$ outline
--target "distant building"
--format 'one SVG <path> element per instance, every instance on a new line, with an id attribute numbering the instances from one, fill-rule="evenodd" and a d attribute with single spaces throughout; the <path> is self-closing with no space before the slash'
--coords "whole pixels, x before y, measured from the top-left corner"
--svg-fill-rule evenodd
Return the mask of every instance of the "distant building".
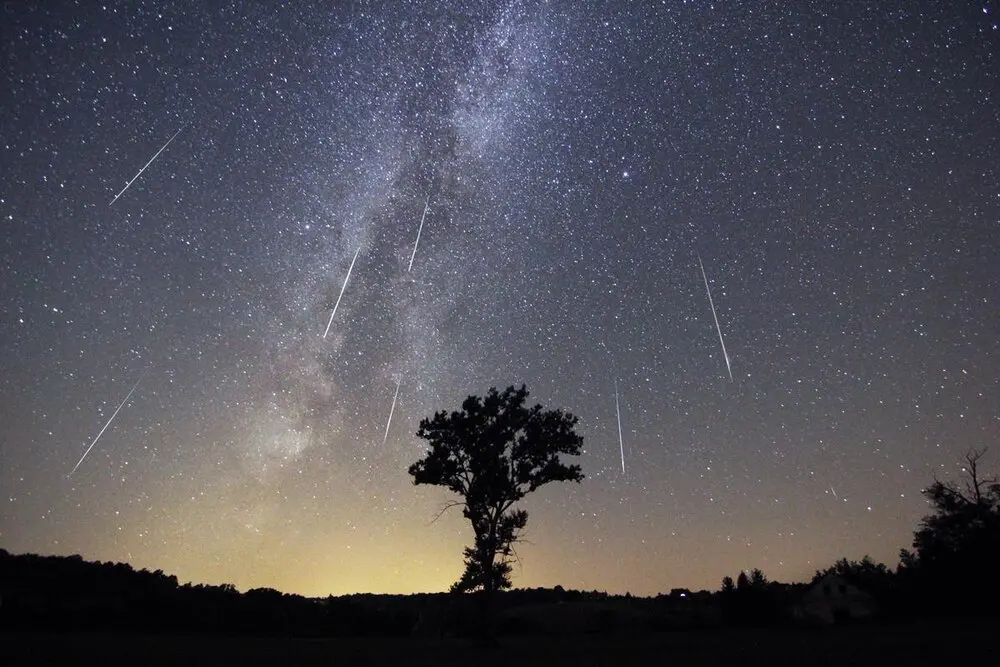
<path id="1" fill-rule="evenodd" d="M 873 616 L 878 609 L 873 597 L 839 575 L 827 574 L 807 589 L 793 610 L 793 615 L 797 620 L 808 623 L 829 624 L 853 620 L 861 620 Z"/>

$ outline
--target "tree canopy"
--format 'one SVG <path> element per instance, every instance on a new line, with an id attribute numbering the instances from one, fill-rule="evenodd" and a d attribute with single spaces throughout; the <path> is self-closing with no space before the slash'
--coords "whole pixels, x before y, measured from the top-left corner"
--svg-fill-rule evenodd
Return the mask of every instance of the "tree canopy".
<path id="1" fill-rule="evenodd" d="M 920 561 L 925 564 L 938 563 L 947 564 L 951 561 L 979 554 L 986 557 L 991 548 L 996 549 L 1000 516 L 1000 486 L 995 478 L 984 478 L 978 464 L 985 452 L 972 450 L 966 456 L 966 464 L 963 468 L 965 478 L 962 483 L 937 480 L 923 492 L 934 508 L 934 513 L 925 517 L 915 536 L 913 545 Z M 988 554 L 991 559 L 999 554 Z"/>
<path id="2" fill-rule="evenodd" d="M 559 456 L 580 454 L 582 439 L 574 430 L 578 418 L 561 410 L 544 410 L 541 405 L 525 406 L 529 393 L 523 384 L 519 389 L 511 386 L 501 392 L 492 387 L 485 397 L 468 396 L 458 411 L 439 411 L 431 419 L 422 419 L 417 435 L 428 442 L 429 448 L 425 456 L 409 467 L 414 483 L 444 486 L 462 498 L 454 504 L 463 507 L 463 515 L 471 522 L 475 536 L 474 546 L 465 549 L 465 573 L 452 589 L 459 591 L 482 590 L 488 592 L 510 587 L 511 560 L 515 557 L 513 547 L 526 525 L 528 513 L 513 506 L 529 493 L 550 482 L 583 480 L 579 465 L 563 463 Z"/>
<path id="3" fill-rule="evenodd" d="M 1000 587 L 995 576 L 995 566 L 1000 556 L 1000 485 L 996 477 L 984 477 L 980 464 L 985 452 L 973 449 L 966 454 L 962 480 L 958 482 L 936 480 L 924 492 L 934 510 L 932 514 L 925 516 L 914 536 L 914 554 L 905 550 L 901 553 L 900 572 L 919 579 L 923 585 L 941 597 L 954 600 L 965 596 L 973 606 L 991 595 L 1000 594 Z"/>

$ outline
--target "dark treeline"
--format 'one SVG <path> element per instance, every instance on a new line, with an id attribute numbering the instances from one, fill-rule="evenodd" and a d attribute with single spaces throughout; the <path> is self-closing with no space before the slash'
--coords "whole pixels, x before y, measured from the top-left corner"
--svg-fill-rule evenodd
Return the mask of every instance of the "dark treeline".
<path id="1" fill-rule="evenodd" d="M 476 633 L 476 595 L 451 593 L 400 595 L 360 594 L 312 599 L 261 587 L 241 593 L 233 585 L 179 585 L 177 579 L 160 571 L 135 570 L 125 563 L 88 562 L 79 557 L 14 555 L 0 549 L 0 626 L 10 630 L 58 632 L 116 632 L 304 637 L 473 637 Z M 842 560 L 815 575 L 811 583 L 787 584 L 768 580 L 760 570 L 740 574 L 734 583 L 728 576 L 718 592 L 679 590 L 649 598 L 562 589 L 515 589 L 498 594 L 497 632 L 501 635 L 643 634 L 675 630 L 706 630 L 723 627 L 794 627 L 846 622 L 877 623 L 941 615 L 996 614 L 996 607 L 976 606 L 958 591 L 945 608 L 924 587 L 925 580 L 902 568 L 896 572 L 867 558 L 860 561 Z M 822 592 L 828 579 L 849 590 Z"/>
<path id="2" fill-rule="evenodd" d="M 815 574 L 811 583 L 787 584 L 770 581 L 760 569 L 738 572 L 736 579 L 726 576 L 717 592 L 677 590 L 648 599 L 551 588 L 498 591 L 494 601 L 496 630 L 501 634 L 634 634 L 667 630 L 721 627 L 768 627 L 891 622 L 909 619 L 996 617 L 1000 612 L 1000 581 L 994 569 L 1000 557 L 1000 483 L 980 473 L 981 452 L 973 450 L 966 457 L 965 478 L 956 482 L 935 481 L 924 493 L 933 509 L 914 533 L 913 551 L 903 550 L 896 571 L 867 557 L 859 561 L 842 559 Z M 128 564 L 88 562 L 77 556 L 13 555 L 0 548 L 0 628 L 52 632 L 122 631 L 126 632 L 318 637 L 375 636 L 474 636 L 483 596 L 473 593 L 397 595 L 361 594 L 313 599 L 261 588 L 241 593 L 233 585 L 179 585 L 176 577 L 159 571 L 135 570 Z"/>
<path id="3" fill-rule="evenodd" d="M 11 554 L 0 549 L 0 625 L 9 629 L 37 629 L 49 631 L 80 631 L 107 630 L 148 632 L 320 636 L 362 636 L 368 634 L 408 634 L 416 617 L 402 608 L 390 612 L 362 601 L 363 595 L 316 599 L 260 588 L 241 593 L 232 585 L 179 585 L 176 577 L 158 571 L 134 570 L 129 564 L 89 562 L 78 556 L 65 557 Z"/>
<path id="4" fill-rule="evenodd" d="M 15 555 L 0 548 L 0 626 L 8 630 L 38 630 L 56 632 L 120 631 L 126 632 L 315 637 L 441 635 L 472 635 L 476 596 L 447 593 L 400 595 L 360 594 L 311 598 L 262 587 L 240 593 L 233 585 L 179 584 L 177 578 L 161 571 L 135 570 L 127 563 L 89 562 L 78 556 Z M 504 608 L 518 608 L 569 602 L 585 603 L 600 600 L 632 599 L 599 592 L 566 591 L 559 587 L 552 589 L 518 589 L 503 593 Z M 524 630 L 525 622 L 513 621 L 506 623 L 512 631 Z"/>

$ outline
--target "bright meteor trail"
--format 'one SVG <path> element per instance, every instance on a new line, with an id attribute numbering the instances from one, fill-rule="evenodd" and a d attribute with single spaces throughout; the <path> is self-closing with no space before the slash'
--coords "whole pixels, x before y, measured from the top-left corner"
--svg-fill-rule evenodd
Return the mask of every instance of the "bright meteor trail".
<path id="1" fill-rule="evenodd" d="M 717 316 L 703 264 L 699 253 L 698 259 L 709 300 L 715 324 L 724 356 L 730 380 L 733 381 L 730 362 L 725 346 L 721 330 Z"/>
<path id="2" fill-rule="evenodd" d="M 398 396 L 402 378 L 400 377 L 397 381 L 397 385 L 389 415 L 387 422 L 383 441 L 383 445 L 386 443 L 392 418 L 396 404 Z"/>
<path id="3" fill-rule="evenodd" d="M 422 230 L 425 218 L 428 211 L 429 199 L 429 194 L 425 201 L 425 205 L 418 229 L 418 233 L 415 241 L 408 268 L 408 273 L 412 268 L 412 266 Z"/>
<path id="4" fill-rule="evenodd" d="M 137 381 L 100 431 L 93 440 L 80 459 L 68 476 L 74 474 L 115 418 L 124 405 L 126 404 L 144 377 L 144 373 Z"/>
<path id="5" fill-rule="evenodd" d="M 334 317 L 349 280 L 354 264 L 362 247 L 360 245 L 352 261 L 346 276 L 339 295 L 332 312 L 327 326 L 323 336 L 324 340 L 326 338 L 330 329 Z"/>
<path id="6" fill-rule="evenodd" d="M 615 395 L 616 413 L 619 439 L 621 456 L 622 473 L 625 474 L 625 466 L 624 449 L 621 422 L 620 411 L 619 394 L 618 390 L 617 379 L 615 379 Z"/>
<path id="7" fill-rule="evenodd" d="M 109 206 L 114 204 L 117 200 L 132 184 L 167 147 L 184 128 L 182 126 L 153 156 L 110 202 Z"/>

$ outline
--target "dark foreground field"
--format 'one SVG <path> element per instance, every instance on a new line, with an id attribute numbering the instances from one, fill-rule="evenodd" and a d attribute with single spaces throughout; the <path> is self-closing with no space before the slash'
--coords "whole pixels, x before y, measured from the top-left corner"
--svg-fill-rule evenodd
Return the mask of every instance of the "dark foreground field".
<path id="1" fill-rule="evenodd" d="M 233 665 L 422 665 L 469 667 L 551 665 L 782 665 L 938 665 L 984 657 L 987 665 L 996 655 L 994 622 L 948 622 L 876 627 L 839 627 L 815 631 L 751 630 L 710 631 L 695 633 L 667 633 L 642 637 L 562 637 L 502 638 L 497 646 L 484 650 L 461 640 L 391 639 L 306 639 L 169 636 L 0 634 L 0 665 L 19 666 L 54 665 Z"/>

